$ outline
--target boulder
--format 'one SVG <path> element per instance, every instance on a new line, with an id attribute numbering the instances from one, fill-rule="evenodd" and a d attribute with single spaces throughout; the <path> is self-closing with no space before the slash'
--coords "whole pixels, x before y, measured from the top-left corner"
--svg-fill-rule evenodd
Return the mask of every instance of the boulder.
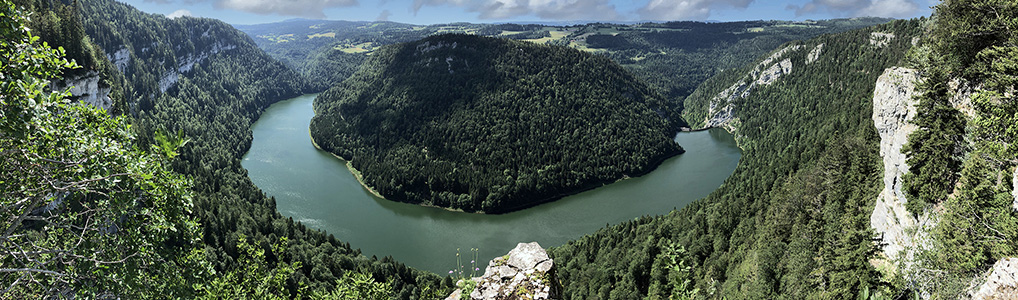
<path id="1" fill-rule="evenodd" d="M 505 256 L 491 259 L 482 276 L 468 279 L 476 283 L 475 288 L 469 292 L 469 298 L 476 300 L 483 299 L 487 300 L 494 299 L 556 299 L 559 291 L 554 279 L 554 263 L 545 250 L 536 242 L 520 243 Z M 461 299 L 462 295 L 468 292 L 457 288 L 446 300 Z M 465 280 L 460 280 L 456 285 L 464 287 Z"/>

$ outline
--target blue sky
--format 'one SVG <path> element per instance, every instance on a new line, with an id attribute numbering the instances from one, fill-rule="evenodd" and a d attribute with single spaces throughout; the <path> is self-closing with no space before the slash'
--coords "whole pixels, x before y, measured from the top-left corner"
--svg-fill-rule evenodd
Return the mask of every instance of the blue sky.
<path id="1" fill-rule="evenodd" d="M 379 0 L 375 1 L 357 0 L 120 0 L 147 12 L 172 16 L 185 15 L 216 18 L 232 24 L 247 24 L 268 23 L 294 18 L 364 21 L 384 20 L 415 24 L 427 24 L 461 22 L 484 23 L 513 22 L 614 21 L 618 22 L 633 21 L 707 20 L 728 21 L 751 20 L 796 20 L 870 16 L 908 18 L 930 15 L 932 6 L 939 2 L 935 0 L 665 0 Z"/>

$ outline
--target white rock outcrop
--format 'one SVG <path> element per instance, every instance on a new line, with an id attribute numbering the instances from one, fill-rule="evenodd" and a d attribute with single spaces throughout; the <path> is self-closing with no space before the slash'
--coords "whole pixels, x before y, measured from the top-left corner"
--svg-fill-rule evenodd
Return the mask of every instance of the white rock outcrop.
<path id="1" fill-rule="evenodd" d="M 966 80 L 958 78 L 954 78 L 948 82 L 948 88 L 952 93 L 949 102 L 953 107 L 965 115 L 970 120 L 975 118 L 975 109 L 972 103 L 971 98 L 975 91 L 979 87 L 975 87 Z"/>
<path id="2" fill-rule="evenodd" d="M 810 64 L 816 61 L 819 57 L 822 52 L 822 51 L 824 44 L 822 43 L 818 45 L 808 53 L 806 63 Z"/>
<path id="3" fill-rule="evenodd" d="M 994 265 L 988 272 L 989 274 L 984 278 L 976 278 L 983 283 L 976 288 L 970 289 L 967 296 L 974 300 L 1009 299 L 1018 299 L 1018 258 L 1004 258 L 997 261 Z"/>
<path id="4" fill-rule="evenodd" d="M 426 41 L 416 46 L 416 50 L 421 54 L 429 52 L 438 49 L 442 48 L 447 47 L 454 49 L 458 48 L 458 42 L 454 42 L 450 44 L 448 44 L 442 41 L 437 42 L 433 46 L 430 41 Z"/>
<path id="5" fill-rule="evenodd" d="M 224 45 L 220 43 L 216 43 L 206 51 L 189 55 L 185 57 L 177 57 L 177 69 L 166 72 L 160 79 L 159 84 L 160 91 L 163 92 L 174 86 L 179 79 L 179 75 L 184 73 L 189 72 L 193 69 L 194 65 L 199 63 L 211 56 L 227 50 L 237 49 L 237 45 Z"/>
<path id="6" fill-rule="evenodd" d="M 122 46 L 121 48 L 116 51 L 111 55 L 107 55 L 107 58 L 113 63 L 116 68 L 122 72 L 129 66 L 130 62 L 130 52 L 126 46 Z"/>
<path id="7" fill-rule="evenodd" d="M 111 91 L 110 87 L 100 85 L 100 78 L 97 71 L 90 71 L 83 75 L 71 77 L 67 77 L 62 80 L 54 81 L 49 84 L 52 91 L 61 91 L 68 90 L 71 94 L 71 99 L 79 101 L 108 111 L 113 106 L 113 102 L 109 95 Z"/>
<path id="8" fill-rule="evenodd" d="M 556 299 L 558 295 L 558 288 L 554 285 L 553 274 L 554 263 L 545 250 L 536 242 L 520 243 L 505 256 L 492 259 L 485 270 L 484 275 L 470 279 L 476 282 L 476 287 L 469 295 L 470 299 L 476 300 L 481 299 L 489 300 L 494 299 Z M 446 300 L 459 299 L 464 291 L 457 289 Z"/>
<path id="9" fill-rule="evenodd" d="M 915 70 L 895 67 L 885 70 L 876 83 L 874 91 L 872 119 L 880 137 L 880 155 L 884 163 L 883 189 L 878 196 L 871 218 L 871 226 L 878 233 L 882 234 L 885 245 L 883 252 L 892 261 L 901 258 L 902 251 L 913 246 L 913 237 L 909 232 L 914 232 L 918 222 L 905 208 L 906 198 L 902 191 L 902 175 L 908 172 L 905 154 L 901 153 L 901 149 L 908 139 L 908 135 L 918 127 L 909 121 L 916 115 L 915 102 L 912 97 L 915 91 L 914 83 L 917 78 Z"/>
<path id="10" fill-rule="evenodd" d="M 1018 168 L 1016 168 L 1013 174 L 1013 180 L 1012 185 L 1013 189 L 1012 193 L 1014 198 L 1013 205 L 1014 210 L 1018 211 Z"/>
<path id="11" fill-rule="evenodd" d="M 872 32 L 870 38 L 869 43 L 873 46 L 878 48 L 886 46 L 890 41 L 896 37 L 893 33 L 876 32 Z"/>
<path id="12" fill-rule="evenodd" d="M 774 83 L 781 77 L 792 72 L 794 63 L 788 58 L 783 58 L 785 54 L 802 49 L 803 45 L 792 45 L 775 52 L 755 66 L 753 70 L 742 79 L 712 98 L 708 105 L 708 112 L 704 123 L 706 128 L 717 127 L 724 127 L 730 132 L 735 132 L 738 121 L 733 112 L 735 100 L 749 96 L 753 88 Z"/>

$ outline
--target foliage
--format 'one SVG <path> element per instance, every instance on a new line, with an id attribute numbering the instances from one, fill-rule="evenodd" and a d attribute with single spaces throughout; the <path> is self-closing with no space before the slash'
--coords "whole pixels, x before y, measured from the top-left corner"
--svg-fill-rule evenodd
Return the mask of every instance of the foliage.
<path id="1" fill-rule="evenodd" d="M 1014 187 L 1010 179 L 1018 165 L 1018 149 L 1014 144 L 1018 128 L 1018 103 L 1015 95 L 1018 65 L 1018 34 L 1013 30 L 1018 24 L 1018 5 L 1012 1 L 982 0 L 948 0 L 937 6 L 930 35 L 924 42 L 924 59 L 918 62 L 933 61 L 938 63 L 918 64 L 926 75 L 927 84 L 920 86 L 924 101 L 948 103 L 953 91 L 942 92 L 950 80 L 976 87 L 970 98 L 974 112 L 970 119 L 964 118 L 968 126 L 963 139 L 952 140 L 944 148 L 965 149 L 966 153 L 951 156 L 958 162 L 947 182 L 944 178 L 921 177 L 916 183 L 923 185 L 948 185 L 944 188 L 949 194 L 944 197 L 938 223 L 932 231 L 932 247 L 924 253 L 923 265 L 932 274 L 928 280 L 919 284 L 937 291 L 933 298 L 951 298 L 965 287 L 951 288 L 990 267 L 997 259 L 1018 254 L 1018 213 L 1012 208 Z M 936 127 L 946 119 L 940 114 L 938 118 L 918 119 L 917 124 L 922 128 Z M 936 153 L 932 150 L 910 154 L 910 165 L 913 159 Z M 924 143 L 920 136 L 910 136 L 910 143 Z M 910 166 L 911 172 L 923 172 L 915 166 Z"/>
<path id="2" fill-rule="evenodd" d="M 311 135 L 319 146 L 348 160 L 360 171 L 366 184 L 390 200 L 466 210 L 499 213 L 519 209 L 624 178 L 642 175 L 666 158 L 683 151 L 671 139 L 676 125 L 668 120 L 678 120 L 666 101 L 610 60 L 568 48 L 465 35 L 439 35 L 416 42 L 383 47 L 350 79 L 322 94 L 315 101 L 316 115 L 311 123 Z"/>
<path id="3" fill-rule="evenodd" d="M 287 289 L 286 282 L 301 266 L 299 262 L 294 262 L 290 264 L 281 264 L 270 271 L 265 263 L 267 250 L 248 243 L 244 235 L 239 237 L 237 245 L 239 253 L 238 261 L 239 267 L 219 276 L 214 276 L 209 283 L 194 283 L 193 287 L 197 293 L 197 299 L 234 299 L 245 298 L 268 299 L 287 299 L 296 298 Z M 272 245 L 270 253 L 282 253 L 286 244 L 286 239 L 282 238 L 280 242 Z"/>
<path id="4" fill-rule="evenodd" d="M 168 163 L 174 170 L 193 178 L 193 187 L 189 188 L 200 229 L 199 252 L 188 252 L 192 262 L 201 262 L 219 275 L 249 267 L 239 263 L 242 252 L 238 243 L 242 235 L 251 244 L 266 251 L 264 257 L 251 259 L 266 273 L 283 266 L 301 264 L 285 281 L 286 293 L 297 296 L 303 288 L 308 293 L 334 290 L 344 274 L 353 271 L 362 272 L 376 279 L 393 279 L 392 287 L 396 298 L 426 297 L 449 289 L 451 284 L 443 285 L 437 275 L 411 269 L 388 258 L 366 257 L 328 233 L 309 228 L 282 216 L 275 209 L 274 202 L 250 182 L 240 162 L 251 141 L 250 126 L 264 108 L 276 101 L 304 93 L 305 83 L 301 77 L 255 47 L 251 39 L 224 23 L 215 20 L 189 17 L 168 19 L 160 15 L 145 14 L 128 5 L 108 0 L 80 1 L 81 22 L 87 36 L 102 53 L 120 53 L 128 58 L 117 62 L 114 74 L 125 93 L 113 96 L 136 138 L 129 145 L 169 154 L 178 154 Z M 182 276 L 177 282 L 191 284 L 205 280 L 199 267 L 192 272 L 179 272 L 167 275 Z M 165 288 L 153 287 L 140 297 L 156 297 L 162 293 L 170 293 Z M 281 251 L 269 251 L 270 246 L 283 238 L 288 241 Z M 162 146 L 185 145 L 169 153 Z M 155 249 L 170 251 L 178 246 L 160 246 Z"/>
<path id="5" fill-rule="evenodd" d="M 311 298 L 314 299 L 348 299 L 352 300 L 367 299 L 373 300 L 380 299 L 392 299 L 394 295 L 391 279 L 387 282 L 376 282 L 374 278 L 367 274 L 363 273 L 346 272 L 338 281 L 335 289 L 329 292 L 316 291 Z M 432 295 L 430 297 L 424 296 L 421 298 L 428 299 L 438 298 Z"/>
<path id="6" fill-rule="evenodd" d="M 881 184 L 877 137 L 870 118 L 874 83 L 883 70 L 900 62 L 911 45 L 911 39 L 919 34 L 919 21 L 899 21 L 860 30 L 828 35 L 790 45 L 802 45 L 802 50 L 787 53 L 794 70 L 770 85 L 756 87 L 751 94 L 735 103 L 734 115 L 742 121 L 737 130 L 737 140 L 744 153 L 736 170 L 716 192 L 666 216 L 642 218 L 610 227 L 549 251 L 559 267 L 557 273 L 565 288 L 564 299 L 607 299 L 668 298 L 664 287 L 670 283 L 663 260 L 668 241 L 673 241 L 687 250 L 686 261 L 692 268 L 692 284 L 702 295 L 714 289 L 717 297 L 732 299 L 803 299 L 854 298 L 865 288 L 880 285 L 880 276 L 868 262 L 879 249 L 868 220 Z M 755 64 L 740 69 L 727 71 L 701 85 L 686 101 L 706 106 L 711 98 L 741 79 Z M 882 48 L 868 43 L 872 32 L 889 32 L 897 36 Z M 807 51 L 821 44 L 825 45 L 818 60 L 806 65 Z"/>
<path id="7" fill-rule="evenodd" d="M 70 103 L 63 92 L 48 93 L 48 79 L 60 73 L 61 68 L 76 66 L 63 59 L 63 49 L 53 50 L 30 33 L 23 15 L 12 3 L 0 4 L 0 52 L 3 80 L 0 86 L 0 173 L 5 174 L 0 181 L 0 218 L 4 223 L 0 235 L 0 280 L 4 285 L 1 295 L 5 298 L 79 297 L 83 298 L 144 297 L 150 289 L 160 289 L 169 297 L 186 294 L 186 282 L 193 275 L 176 273 L 178 268 L 192 267 L 190 253 L 199 243 L 197 222 L 191 212 L 193 207 L 189 181 L 169 169 L 167 157 L 143 151 L 134 146 L 134 139 L 124 117 L 111 117 L 100 109 Z"/>
<path id="8" fill-rule="evenodd" d="M 966 123 L 961 113 L 950 104 L 946 72 L 939 68 L 940 64 L 931 64 L 922 81 L 918 83 L 917 88 L 920 92 L 917 97 L 916 115 L 911 122 L 919 127 L 909 135 L 909 139 L 902 149 L 902 153 L 906 154 L 910 172 L 903 175 L 904 190 L 908 198 L 906 209 L 915 215 L 921 215 L 932 205 L 942 202 L 954 188 L 961 166 L 966 144 L 963 136 Z M 939 60 L 933 57 L 933 61 Z"/>

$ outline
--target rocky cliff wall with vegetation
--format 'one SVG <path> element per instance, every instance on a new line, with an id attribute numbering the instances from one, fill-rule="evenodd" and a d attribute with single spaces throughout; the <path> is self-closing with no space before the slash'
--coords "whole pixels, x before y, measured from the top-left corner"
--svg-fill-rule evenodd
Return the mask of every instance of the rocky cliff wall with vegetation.
<path id="1" fill-rule="evenodd" d="M 698 297 L 738 299 L 802 298 L 853 298 L 866 291 L 878 292 L 885 285 L 880 274 L 869 262 L 880 250 L 869 221 L 881 187 L 880 139 L 871 119 L 875 84 L 884 70 L 901 63 L 915 38 L 921 34 L 920 20 L 903 21 L 787 44 L 742 68 L 726 71 L 702 84 L 686 101 L 688 110 L 707 112 L 712 98 L 741 83 L 753 72 L 787 60 L 792 69 L 766 85 L 757 84 L 747 95 L 733 99 L 732 115 L 738 119 L 736 130 L 743 155 L 733 175 L 714 193 L 666 216 L 640 219 L 613 226 L 551 250 L 563 282 L 565 299 L 632 299 L 646 297 Z M 880 45 L 870 43 L 873 33 L 894 34 Z M 787 49 L 763 68 L 757 66 L 783 49 Z"/>

